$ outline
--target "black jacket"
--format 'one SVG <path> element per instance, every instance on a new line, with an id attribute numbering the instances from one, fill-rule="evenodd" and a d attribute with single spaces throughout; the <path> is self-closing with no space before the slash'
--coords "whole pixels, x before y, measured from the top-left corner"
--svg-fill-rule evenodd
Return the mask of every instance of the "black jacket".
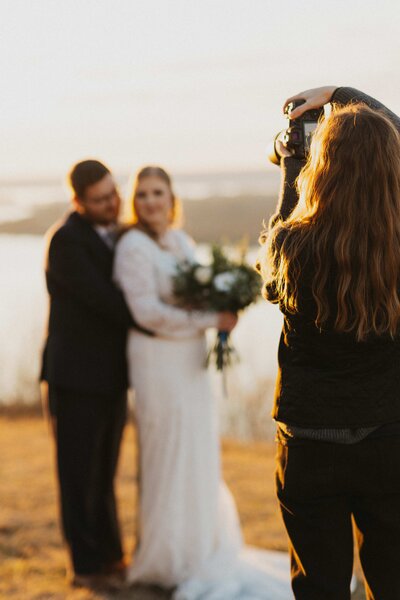
<path id="1" fill-rule="evenodd" d="M 50 301 L 50 309 L 47 340 L 45 345 L 41 378 L 49 383 L 66 389 L 92 393 L 112 393 L 125 390 L 127 386 L 126 340 L 128 328 L 135 325 L 122 294 L 112 282 L 113 252 L 102 240 L 90 223 L 74 211 L 52 235 L 49 243 L 46 267 L 46 278 Z"/>
<path id="2" fill-rule="evenodd" d="M 321 331 L 315 326 L 316 308 L 311 289 L 315 268 L 310 259 L 299 257 L 302 273 L 298 285 L 298 297 L 299 309 L 296 314 L 289 313 L 281 306 L 284 317 L 283 331 L 280 340 L 278 357 L 279 367 L 273 412 L 273 417 L 278 421 L 295 426 L 318 428 L 352 428 L 400 422 L 400 335 L 393 340 L 388 336 L 371 336 L 366 342 L 358 342 L 353 334 L 338 333 L 334 330 L 333 322 Z M 282 189 L 277 211 L 271 220 L 271 227 L 278 221 L 285 221 L 292 212 L 298 201 L 295 183 L 303 162 L 293 158 L 284 158 L 282 162 Z M 360 101 L 376 109 L 383 109 L 400 131 L 400 119 L 377 101 L 352 88 L 338 88 L 332 100 L 343 105 L 353 101 Z M 331 288 L 326 291 L 334 315 L 336 298 L 335 274 L 331 273 Z M 276 300 L 273 280 L 266 288 L 266 295 L 271 302 Z M 283 242 L 283 236 L 278 235 L 277 244 Z"/>

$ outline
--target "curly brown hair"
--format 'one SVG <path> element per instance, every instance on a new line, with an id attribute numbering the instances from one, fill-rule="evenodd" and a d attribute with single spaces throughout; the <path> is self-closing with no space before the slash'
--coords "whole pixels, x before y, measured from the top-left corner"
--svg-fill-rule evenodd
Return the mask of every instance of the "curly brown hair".
<path id="1" fill-rule="evenodd" d="M 341 108 L 334 108 L 330 116 L 320 123 L 315 133 L 307 163 L 300 173 L 297 183 L 299 204 L 286 222 L 278 222 L 266 236 L 266 253 L 262 263 L 262 270 L 268 284 L 273 283 L 279 301 L 289 312 L 296 313 L 298 309 L 298 282 L 302 275 L 302 266 L 310 258 L 315 266 L 311 286 L 317 309 L 315 323 L 320 329 L 332 318 L 336 332 L 353 332 L 360 342 L 370 334 L 394 336 L 398 331 L 400 316 L 400 134 L 383 112 L 370 109 L 365 104 L 355 104 Z M 332 273 L 336 274 L 335 285 L 337 312 L 333 315 L 328 300 L 327 291 Z"/>

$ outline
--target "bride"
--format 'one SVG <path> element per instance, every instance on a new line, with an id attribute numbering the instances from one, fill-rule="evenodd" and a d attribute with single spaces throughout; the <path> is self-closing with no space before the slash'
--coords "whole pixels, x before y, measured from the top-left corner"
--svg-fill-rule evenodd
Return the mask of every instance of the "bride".
<path id="1" fill-rule="evenodd" d="M 185 310 L 174 305 L 172 278 L 179 260 L 195 261 L 195 249 L 192 241 L 184 231 L 174 227 L 177 206 L 169 175 L 160 167 L 145 167 L 137 176 L 133 193 L 134 224 L 122 237 L 117 246 L 115 261 L 115 277 L 138 323 L 154 333 L 152 337 L 135 330 L 130 331 L 127 350 L 131 386 L 135 388 L 140 465 L 139 541 L 128 575 L 128 582 L 148 583 L 175 589 L 173 599 L 178 600 L 284 600 L 291 598 L 289 558 L 283 553 L 247 548 L 243 546 L 237 511 L 232 497 L 221 478 L 216 407 L 212 397 L 208 375 L 204 367 L 206 354 L 205 329 L 212 327 L 230 331 L 235 325 L 238 317 L 230 313 L 214 313 Z"/>

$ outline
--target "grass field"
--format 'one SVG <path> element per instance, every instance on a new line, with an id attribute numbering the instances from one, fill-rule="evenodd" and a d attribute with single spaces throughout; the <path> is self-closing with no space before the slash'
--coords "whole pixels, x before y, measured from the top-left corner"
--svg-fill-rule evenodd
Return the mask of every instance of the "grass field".
<path id="1" fill-rule="evenodd" d="M 58 524 L 56 485 L 54 475 L 53 445 L 46 423 L 38 416 L 7 417 L 3 413 L 0 417 L 0 499 L 0 598 L 12 600 L 59 600 L 66 599 L 77 600 L 100 599 L 106 596 L 83 590 L 72 590 L 67 584 L 65 575 L 66 555 L 63 546 Z M 224 476 L 237 501 L 246 543 L 262 547 L 285 551 L 287 546 L 286 538 L 274 496 L 273 479 L 275 447 L 273 443 L 240 444 L 236 442 L 225 440 L 222 445 Z M 135 541 L 134 529 L 136 502 L 134 428 L 129 424 L 125 432 L 117 485 L 121 521 L 127 555 L 131 554 Z M 169 598 L 169 594 L 162 590 L 147 588 L 138 588 L 133 591 L 116 593 L 113 597 L 119 600 L 161 600 Z M 359 589 L 354 598 L 360 600 L 366 597 Z"/>

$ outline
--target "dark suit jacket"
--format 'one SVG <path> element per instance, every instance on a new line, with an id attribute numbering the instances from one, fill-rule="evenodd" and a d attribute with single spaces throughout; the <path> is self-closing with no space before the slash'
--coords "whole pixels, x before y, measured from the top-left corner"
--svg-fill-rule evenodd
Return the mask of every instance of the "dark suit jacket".
<path id="1" fill-rule="evenodd" d="M 122 295 L 112 282 L 113 253 L 89 223 L 78 213 L 72 212 L 60 227 L 55 230 L 49 242 L 46 270 L 47 287 L 50 297 L 50 309 L 47 339 L 43 356 L 42 379 L 53 385 L 72 390 L 93 393 L 112 393 L 124 390 L 127 386 L 126 339 L 128 327 L 135 325 Z"/>

